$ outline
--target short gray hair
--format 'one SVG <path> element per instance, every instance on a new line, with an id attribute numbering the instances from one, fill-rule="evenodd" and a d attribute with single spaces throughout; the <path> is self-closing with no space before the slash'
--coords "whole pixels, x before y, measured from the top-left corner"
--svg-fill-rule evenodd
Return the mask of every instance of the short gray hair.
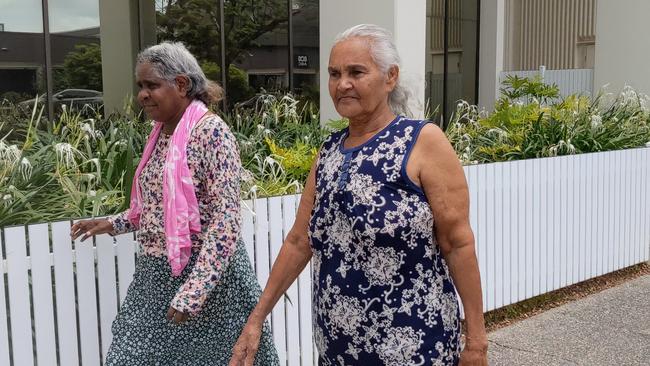
<path id="1" fill-rule="evenodd" d="M 348 29 L 338 35 L 335 40 L 334 45 L 342 41 L 352 38 L 367 38 L 370 43 L 369 47 L 372 58 L 382 72 L 388 72 L 391 67 L 395 66 L 399 68 L 401 61 L 397 48 L 393 40 L 393 36 L 391 32 L 379 26 L 372 24 L 359 24 Z M 405 86 L 399 76 L 395 87 L 389 95 L 389 105 L 394 113 L 412 117 L 412 113 L 408 105 L 412 93 L 410 89 Z"/>
<path id="2" fill-rule="evenodd" d="M 207 79 L 197 60 L 187 49 L 181 42 L 164 42 L 157 45 L 151 46 L 142 51 L 138 55 L 136 65 L 147 63 L 155 70 L 159 77 L 173 84 L 177 76 L 182 75 L 188 78 L 189 82 L 187 94 L 188 98 L 192 100 L 197 99 L 202 101 L 207 105 L 220 101 L 223 94 L 221 88 L 215 83 Z"/>

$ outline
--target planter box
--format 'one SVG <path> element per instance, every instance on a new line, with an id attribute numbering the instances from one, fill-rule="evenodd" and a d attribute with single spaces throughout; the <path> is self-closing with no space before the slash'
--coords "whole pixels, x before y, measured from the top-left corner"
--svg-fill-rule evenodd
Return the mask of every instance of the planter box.
<path id="1" fill-rule="evenodd" d="M 647 188 L 650 182 L 650 148 L 470 166 L 464 167 L 470 190 L 470 219 L 475 235 L 486 311 L 501 307 L 645 261 L 650 260 L 650 196 Z M 110 326 L 133 275 L 136 246 L 133 235 L 96 237 L 95 243 L 72 243 L 69 236 L 70 221 L 55 223 L 3 228 L 4 242 L 0 241 L 0 336 L 0 364 L 26 365 L 43 364 L 55 359 L 58 351 L 60 365 L 99 365 L 111 341 Z M 299 196 L 293 195 L 243 202 L 243 234 L 249 256 L 262 286 L 266 283 L 272 264 L 295 218 Z M 273 335 L 282 363 L 291 366 L 314 365 L 316 354 L 312 344 L 310 268 L 308 266 L 270 315 Z M 11 350 L 9 346 L 8 316 L 11 324 Z"/>

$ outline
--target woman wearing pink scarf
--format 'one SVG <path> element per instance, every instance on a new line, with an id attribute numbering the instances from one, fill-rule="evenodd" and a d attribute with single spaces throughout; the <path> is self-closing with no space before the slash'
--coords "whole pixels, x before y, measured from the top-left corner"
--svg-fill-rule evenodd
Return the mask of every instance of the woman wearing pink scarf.
<path id="1" fill-rule="evenodd" d="M 82 221 L 72 227 L 73 238 L 83 235 L 82 240 L 94 235 L 106 233 L 116 235 L 137 230 L 140 252 L 133 281 L 112 327 L 113 340 L 106 358 L 106 365 L 226 365 L 234 344 L 261 292 L 244 247 L 240 240 L 240 162 L 236 140 L 225 123 L 205 106 L 221 98 L 221 87 L 206 79 L 196 60 L 181 43 L 165 43 L 147 48 L 137 58 L 136 75 L 139 88 L 138 101 L 155 124 L 135 174 L 129 210 L 108 219 Z M 267 325 L 264 329 L 256 365 L 278 365 L 278 360 Z"/>

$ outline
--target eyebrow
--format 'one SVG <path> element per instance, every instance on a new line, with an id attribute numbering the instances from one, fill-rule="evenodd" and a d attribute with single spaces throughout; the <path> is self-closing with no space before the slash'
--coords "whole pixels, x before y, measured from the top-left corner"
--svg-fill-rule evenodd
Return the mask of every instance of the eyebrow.
<path id="1" fill-rule="evenodd" d="M 365 65 L 361 64 L 350 64 L 345 67 L 345 69 L 349 70 L 354 69 L 367 69 L 367 67 Z M 337 67 L 331 67 L 331 66 L 327 68 L 329 72 L 335 71 L 339 71 L 339 68 Z"/>

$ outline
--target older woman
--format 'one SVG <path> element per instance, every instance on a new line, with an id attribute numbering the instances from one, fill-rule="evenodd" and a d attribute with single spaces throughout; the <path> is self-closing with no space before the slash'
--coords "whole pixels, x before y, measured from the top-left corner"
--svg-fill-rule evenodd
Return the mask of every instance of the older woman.
<path id="1" fill-rule="evenodd" d="M 113 325 L 113 340 L 106 358 L 106 365 L 221 365 L 227 363 L 236 340 L 261 292 L 240 239 L 240 162 L 236 142 L 227 125 L 205 106 L 220 99 L 221 88 L 207 80 L 196 60 L 181 43 L 163 43 L 144 50 L 138 57 L 136 69 L 137 83 L 140 89 L 137 99 L 149 117 L 156 121 L 134 179 L 130 208 L 121 214 L 106 219 L 83 221 L 72 226 L 72 236 L 85 238 L 102 233 L 118 234 L 138 230 L 138 239 L 141 249 L 133 280 Z M 264 325 L 260 350 L 255 361 L 256 365 L 275 365 L 279 362 L 269 334 L 268 325 Z"/>
<path id="2" fill-rule="evenodd" d="M 311 259 L 313 263 L 313 312 L 315 341 L 319 352 L 321 365 L 486 365 L 487 340 L 484 326 L 480 281 L 472 231 L 468 223 L 468 191 L 461 166 L 442 130 L 425 121 L 408 119 L 408 92 L 400 83 L 398 54 L 388 32 L 374 25 L 359 25 L 344 32 L 337 38 L 329 59 L 329 91 L 337 111 L 351 122 L 348 128 L 329 137 L 323 145 L 306 183 L 295 223 L 280 252 L 260 301 L 251 314 L 234 350 L 230 365 L 252 365 L 265 318 L 281 295 Z M 459 309 L 456 290 L 462 299 L 467 325 L 465 346 L 461 354 Z"/>

